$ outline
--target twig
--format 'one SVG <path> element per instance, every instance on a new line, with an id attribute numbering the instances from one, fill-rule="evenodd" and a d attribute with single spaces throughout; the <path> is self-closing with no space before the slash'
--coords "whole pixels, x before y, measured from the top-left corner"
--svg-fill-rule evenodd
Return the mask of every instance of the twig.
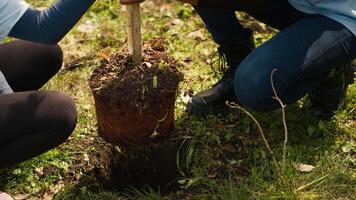
<path id="1" fill-rule="evenodd" d="M 257 125 L 262 138 L 269 152 L 272 156 L 273 161 L 276 167 L 278 173 L 283 180 L 286 168 L 287 153 L 288 135 L 288 129 L 286 119 L 286 113 L 285 108 L 286 106 L 279 97 L 276 91 L 274 84 L 273 78 L 274 74 L 279 69 L 273 69 L 270 76 L 270 80 L 273 91 L 274 96 L 272 98 L 276 100 L 277 100 L 280 105 L 282 112 L 282 117 L 284 129 L 284 133 L 285 137 L 283 148 L 283 154 L 282 171 L 281 169 L 268 142 L 261 126 L 257 119 L 249 112 L 247 110 L 236 104 L 234 105 L 230 104 L 228 105 L 232 108 L 237 108 L 241 110 L 249 116 L 255 123 Z"/>
<path id="2" fill-rule="evenodd" d="M 298 188 L 299 189 L 294 190 L 294 192 L 298 192 L 303 190 L 314 185 L 315 184 L 316 184 L 324 180 L 330 176 L 330 174 L 326 174 L 328 175 L 325 175 L 316 180 L 313 181 L 305 185 Z"/>
<path id="3" fill-rule="evenodd" d="M 277 162 L 273 152 L 266 138 L 263 130 L 260 124 L 256 118 L 248 111 L 242 107 L 236 104 L 231 104 L 231 103 L 227 105 L 231 108 L 236 108 L 241 110 L 251 118 L 257 126 L 259 130 L 259 131 L 267 149 L 271 155 L 276 168 L 277 172 L 280 176 L 282 179 L 282 175 L 280 167 Z"/>
<path id="4" fill-rule="evenodd" d="M 161 119 L 157 119 L 153 116 L 151 114 L 152 119 L 153 117 L 158 122 L 154 129 L 154 131 L 151 135 L 151 136 L 149 137 L 154 138 L 159 135 L 159 132 L 157 131 L 163 121 L 164 122 L 166 120 L 169 114 L 169 112 L 168 110 L 165 114 L 165 116 Z"/>
<path id="5" fill-rule="evenodd" d="M 282 118 L 284 129 L 285 138 L 284 142 L 283 151 L 283 160 L 282 165 L 283 173 L 285 173 L 286 167 L 287 150 L 288 138 L 288 131 L 286 119 L 286 115 L 285 108 L 286 106 L 279 97 L 276 91 L 274 84 L 273 77 L 275 72 L 279 70 L 277 69 L 273 69 L 273 70 L 270 77 L 271 84 L 273 91 L 274 95 L 273 99 L 277 100 L 281 107 L 282 113 Z"/>

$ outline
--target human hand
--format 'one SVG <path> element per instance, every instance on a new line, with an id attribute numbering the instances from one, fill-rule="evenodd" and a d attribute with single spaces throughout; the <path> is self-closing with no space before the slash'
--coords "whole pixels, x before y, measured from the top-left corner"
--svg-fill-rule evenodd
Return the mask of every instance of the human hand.
<path id="1" fill-rule="evenodd" d="M 197 5 L 199 1 L 200 0 L 179 0 L 179 1 L 193 5 Z"/>

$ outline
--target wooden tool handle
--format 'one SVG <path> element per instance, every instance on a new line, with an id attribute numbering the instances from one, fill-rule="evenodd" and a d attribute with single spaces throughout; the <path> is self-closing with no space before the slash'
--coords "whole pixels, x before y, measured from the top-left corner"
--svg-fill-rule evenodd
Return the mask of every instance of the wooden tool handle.
<path id="1" fill-rule="evenodd" d="M 142 59 L 142 46 L 141 39 L 142 41 L 141 34 L 141 19 L 140 10 L 140 6 L 137 2 L 137 4 L 130 4 L 126 5 L 127 16 L 128 22 L 128 41 L 129 51 L 132 56 L 133 64 L 136 65 L 140 64 Z"/>

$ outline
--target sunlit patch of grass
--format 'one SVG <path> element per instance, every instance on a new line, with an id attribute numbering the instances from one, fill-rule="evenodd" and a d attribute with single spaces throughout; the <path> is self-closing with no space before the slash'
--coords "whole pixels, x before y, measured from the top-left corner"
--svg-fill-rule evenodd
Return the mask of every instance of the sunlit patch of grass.
<path id="1" fill-rule="evenodd" d="M 14 190 L 18 193 L 22 193 L 26 194 L 30 193 L 34 194 L 36 193 L 43 192 L 43 189 L 46 188 L 62 179 L 64 174 L 68 173 L 69 167 L 72 163 L 72 158 L 68 152 L 64 152 L 57 150 L 52 150 L 44 154 L 20 165 L 5 170 L 0 174 L 1 180 L 0 185 L 3 185 L 5 190 Z"/>
<path id="2" fill-rule="evenodd" d="M 119 198 L 118 199 L 117 194 L 103 191 L 98 185 L 98 189 L 94 191 L 89 190 L 88 188 L 84 186 L 78 189 L 71 186 L 70 186 L 66 188 L 55 197 L 54 200 L 105 200 L 124 200 L 124 198 Z"/>

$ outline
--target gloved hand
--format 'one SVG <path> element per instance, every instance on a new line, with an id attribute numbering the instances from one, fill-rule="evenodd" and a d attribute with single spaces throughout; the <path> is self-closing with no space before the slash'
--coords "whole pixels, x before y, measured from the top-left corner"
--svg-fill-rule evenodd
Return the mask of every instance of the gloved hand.
<path id="1" fill-rule="evenodd" d="M 120 3 L 125 5 L 129 4 L 133 4 L 140 3 L 146 0 L 120 0 Z"/>

